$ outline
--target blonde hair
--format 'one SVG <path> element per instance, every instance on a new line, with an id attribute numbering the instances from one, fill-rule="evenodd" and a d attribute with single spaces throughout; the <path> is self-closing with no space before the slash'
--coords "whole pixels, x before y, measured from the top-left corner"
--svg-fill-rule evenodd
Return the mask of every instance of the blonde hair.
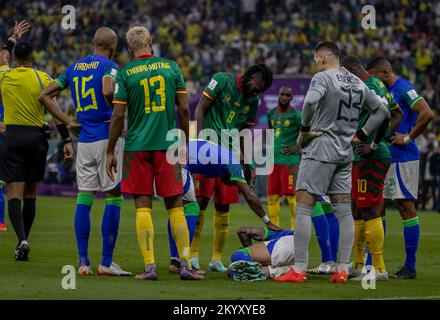
<path id="1" fill-rule="evenodd" d="M 149 31 L 147 28 L 140 26 L 134 26 L 129 29 L 126 34 L 126 38 L 128 45 L 131 49 L 135 51 L 150 46 L 152 42 L 151 36 Z"/>

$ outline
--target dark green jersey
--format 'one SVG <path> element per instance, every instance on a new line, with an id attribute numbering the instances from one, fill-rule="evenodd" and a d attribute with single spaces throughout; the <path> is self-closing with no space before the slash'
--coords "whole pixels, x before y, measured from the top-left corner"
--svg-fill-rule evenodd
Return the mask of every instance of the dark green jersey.
<path id="1" fill-rule="evenodd" d="M 372 90 L 383 99 L 387 102 L 387 106 L 390 111 L 397 105 L 383 83 L 378 78 L 374 76 L 368 75 L 368 77 L 364 79 L 364 81 L 368 88 Z M 378 146 L 378 148 L 372 154 L 365 158 L 358 155 L 355 149 L 354 151 L 355 157 L 354 161 L 356 162 L 364 160 L 381 159 L 387 159 L 392 157 L 389 150 L 389 144 L 386 142 L 387 138 L 391 133 L 391 129 L 390 127 L 385 137 Z M 363 108 L 359 116 L 358 124 L 358 128 L 362 128 L 365 124 L 370 116 L 370 112 Z M 363 144 L 369 144 L 373 141 L 377 131 L 373 131 L 364 141 L 360 142 Z"/>
<path id="2" fill-rule="evenodd" d="M 141 56 L 134 59 L 117 73 L 115 94 L 113 102 L 127 104 L 128 112 L 128 121 L 127 132 L 125 140 L 125 151 L 142 151 L 165 150 L 171 145 L 172 141 L 166 141 L 167 132 L 171 129 L 176 128 L 175 106 L 176 94 L 186 94 L 185 83 L 179 67 L 176 62 L 154 56 Z"/>
<path id="3" fill-rule="evenodd" d="M 236 74 L 221 72 L 215 74 L 208 85 L 204 89 L 203 94 L 208 98 L 213 100 L 213 104 L 206 114 L 204 121 L 204 129 L 212 129 L 217 133 L 220 144 L 221 129 L 236 129 L 240 130 L 246 125 L 254 125 L 259 101 L 259 97 L 245 97 L 239 85 L 239 78 Z M 229 143 L 222 144 L 222 145 L 232 147 Z"/>
<path id="4" fill-rule="evenodd" d="M 297 164 L 300 162 L 300 152 L 286 156 L 283 152 L 283 147 L 295 145 L 298 137 L 301 126 L 301 113 L 298 111 L 290 107 L 283 113 L 279 107 L 276 107 L 268 112 L 268 127 L 274 130 L 274 164 L 278 165 Z"/>

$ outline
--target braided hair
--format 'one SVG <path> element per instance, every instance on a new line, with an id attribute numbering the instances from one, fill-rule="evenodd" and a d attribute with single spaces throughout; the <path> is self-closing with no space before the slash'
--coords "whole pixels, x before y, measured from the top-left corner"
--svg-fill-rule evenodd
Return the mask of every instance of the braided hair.
<path id="1" fill-rule="evenodd" d="M 258 73 L 260 73 L 262 77 L 263 82 L 265 83 L 265 87 L 266 89 L 270 87 L 272 83 L 273 79 L 273 75 L 271 70 L 267 65 L 263 64 L 258 64 L 250 66 L 246 69 L 243 75 L 243 83 L 247 84 L 253 74 Z"/>

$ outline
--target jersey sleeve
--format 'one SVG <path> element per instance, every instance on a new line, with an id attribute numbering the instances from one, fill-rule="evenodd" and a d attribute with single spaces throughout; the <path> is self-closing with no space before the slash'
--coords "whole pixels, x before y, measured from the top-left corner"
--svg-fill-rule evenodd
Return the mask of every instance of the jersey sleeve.
<path id="1" fill-rule="evenodd" d="M 103 75 L 103 79 L 105 77 L 109 77 L 115 80 L 117 73 L 118 65 L 116 64 L 108 64 L 105 68 Z"/>
<path id="2" fill-rule="evenodd" d="M 45 87 L 50 83 L 53 81 L 52 77 L 50 77 L 47 73 L 43 72 L 39 72 L 43 86 L 44 87 Z"/>
<path id="3" fill-rule="evenodd" d="M 1 80 L 6 72 L 6 71 L 10 70 L 9 66 L 7 65 L 1 65 L 0 68 L 0 82 Z"/>
<path id="4" fill-rule="evenodd" d="M 62 89 L 66 89 L 69 85 L 69 72 L 67 68 L 66 70 L 61 73 L 55 80 L 55 81 L 61 88 Z"/>
<path id="5" fill-rule="evenodd" d="M 185 83 L 183 75 L 179 66 L 175 61 L 174 66 L 174 76 L 176 83 L 176 93 L 179 94 L 186 94 L 187 92 Z"/>
<path id="6" fill-rule="evenodd" d="M 405 101 L 408 106 L 412 109 L 416 102 L 417 102 L 422 99 L 423 99 L 423 97 L 419 95 L 415 88 L 412 85 L 408 84 L 405 87 L 404 85 L 400 91 L 399 89 L 399 94 L 401 98 Z"/>
<path id="7" fill-rule="evenodd" d="M 212 78 L 208 85 L 204 88 L 203 95 L 207 97 L 207 98 L 211 100 L 215 100 L 219 94 L 220 94 L 224 87 L 226 83 L 226 79 L 224 75 L 221 73 L 216 73 Z"/>
<path id="8" fill-rule="evenodd" d="M 121 71 L 118 71 L 116 75 L 115 82 L 115 90 L 114 95 L 113 104 L 126 104 L 128 100 L 128 93 L 126 85 L 126 81 Z"/>
<path id="9" fill-rule="evenodd" d="M 322 72 L 318 72 L 320 73 L 315 74 L 311 80 L 309 88 L 309 91 L 314 91 L 318 92 L 321 96 L 321 98 L 324 96 L 327 90 L 326 80 L 325 76 Z"/>

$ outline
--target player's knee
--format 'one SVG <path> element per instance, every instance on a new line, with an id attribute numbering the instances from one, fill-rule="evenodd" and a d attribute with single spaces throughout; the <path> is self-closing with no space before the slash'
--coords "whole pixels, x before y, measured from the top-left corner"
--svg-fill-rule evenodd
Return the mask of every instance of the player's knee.
<path id="1" fill-rule="evenodd" d="M 120 196 L 112 197 L 107 197 L 105 200 L 105 204 L 107 205 L 111 205 L 116 206 L 120 208 L 122 207 L 123 203 L 123 199 L 122 195 L 118 195 Z"/>
<path id="2" fill-rule="evenodd" d="M 94 193 L 84 192 L 79 192 L 77 196 L 77 205 L 85 205 L 91 207 L 95 198 L 95 194 Z"/>
<path id="3" fill-rule="evenodd" d="M 248 248 L 243 248 L 245 249 L 241 249 L 235 252 L 231 255 L 231 263 L 242 260 L 251 262 L 253 261 L 252 256 Z"/>

